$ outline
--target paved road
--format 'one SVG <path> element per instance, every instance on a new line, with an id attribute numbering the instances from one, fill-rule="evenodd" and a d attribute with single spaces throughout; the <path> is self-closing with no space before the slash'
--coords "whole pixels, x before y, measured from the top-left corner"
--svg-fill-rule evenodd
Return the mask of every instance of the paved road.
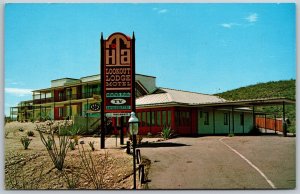
<path id="1" fill-rule="evenodd" d="M 148 147 L 140 148 L 142 155 L 147 156 L 151 161 L 151 166 L 148 178 L 150 181 L 147 186 L 151 189 L 261 189 L 284 188 L 295 188 L 296 173 L 295 166 L 295 138 L 289 137 L 270 136 L 226 137 L 215 137 L 181 138 L 173 139 L 160 143 L 155 147 Z"/>

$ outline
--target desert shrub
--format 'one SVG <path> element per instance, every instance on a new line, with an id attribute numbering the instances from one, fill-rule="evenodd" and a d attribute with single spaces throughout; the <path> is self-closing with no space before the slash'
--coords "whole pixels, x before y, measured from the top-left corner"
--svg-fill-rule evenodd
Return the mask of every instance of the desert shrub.
<path id="1" fill-rule="evenodd" d="M 67 184 L 68 189 L 76 189 L 78 187 L 79 179 L 80 179 L 80 175 L 76 170 L 72 169 L 71 170 L 69 174 L 67 173 L 65 172 L 67 171 L 63 171 L 63 175 L 65 179 L 65 181 Z"/>
<path id="2" fill-rule="evenodd" d="M 50 120 L 48 120 L 44 122 L 35 122 L 35 130 L 50 134 L 51 132 L 58 133 L 60 128 L 65 127 L 70 127 L 74 124 L 73 123 L 71 120 L 67 120 L 63 121 L 63 120 L 56 121 Z"/>
<path id="3" fill-rule="evenodd" d="M 69 147 L 71 150 L 75 150 L 75 145 L 76 145 L 75 141 L 70 141 L 69 146 Z"/>
<path id="4" fill-rule="evenodd" d="M 49 136 L 47 136 L 47 140 L 45 142 L 45 144 L 44 144 L 47 150 L 52 150 L 53 142 L 52 138 Z"/>
<path id="5" fill-rule="evenodd" d="M 8 138 L 9 132 L 10 131 L 5 131 L 5 138 Z"/>
<path id="6" fill-rule="evenodd" d="M 161 137 L 166 140 L 166 139 L 170 139 L 172 137 L 173 133 L 173 132 L 170 127 L 164 127 L 161 132 Z"/>
<path id="7" fill-rule="evenodd" d="M 31 137 L 34 136 L 34 132 L 30 130 L 28 132 L 27 130 L 27 135 Z"/>
<path id="8" fill-rule="evenodd" d="M 45 146 L 52 161 L 54 165 L 58 170 L 62 170 L 64 165 L 65 158 L 69 148 L 70 140 L 69 136 L 64 135 L 62 136 L 60 132 L 62 131 L 66 131 L 69 127 L 67 125 L 59 128 L 58 139 L 58 144 L 56 144 L 54 133 L 54 131 L 51 131 L 51 124 L 50 126 L 50 130 L 51 132 L 49 136 L 47 136 L 47 141 L 42 132 L 43 131 L 38 130 L 38 126 L 37 129 L 39 132 L 41 139 L 42 142 Z"/>
<path id="9" fill-rule="evenodd" d="M 85 151 L 83 145 L 81 145 L 81 149 L 79 149 L 79 153 L 81 160 L 81 168 L 83 168 L 84 169 L 81 175 L 82 178 L 87 182 L 88 182 L 92 183 L 95 188 L 96 189 L 100 189 L 104 187 L 104 177 L 108 170 L 108 163 L 109 165 L 108 158 L 108 154 L 109 153 L 105 152 L 104 157 L 98 157 L 98 159 L 96 162 L 92 155 L 90 151 Z M 96 168 L 96 164 L 100 165 L 100 167 Z"/>
<path id="10" fill-rule="evenodd" d="M 96 142 L 92 141 L 92 143 L 90 140 L 89 145 L 92 151 L 96 150 L 95 149 L 94 144 Z"/>
<path id="11" fill-rule="evenodd" d="M 31 143 L 31 139 L 25 136 L 23 136 L 23 138 L 22 136 L 20 140 L 25 150 L 27 150 L 30 143 Z"/>

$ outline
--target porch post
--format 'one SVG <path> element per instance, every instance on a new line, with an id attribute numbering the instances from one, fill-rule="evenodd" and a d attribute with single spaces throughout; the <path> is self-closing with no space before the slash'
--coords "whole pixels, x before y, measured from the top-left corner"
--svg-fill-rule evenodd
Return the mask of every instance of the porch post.
<path id="1" fill-rule="evenodd" d="M 232 131 L 234 135 L 234 109 L 232 105 Z"/>
<path id="2" fill-rule="evenodd" d="M 274 115 L 275 127 L 274 125 L 275 135 L 276 133 L 276 123 L 277 125 L 276 119 L 276 115 Z"/>
<path id="3" fill-rule="evenodd" d="M 213 134 L 215 134 L 215 109 L 213 109 Z"/>
<path id="4" fill-rule="evenodd" d="M 89 102 L 87 97 L 86 102 L 87 100 L 86 109 L 86 127 L 88 130 L 89 126 L 89 112 L 88 114 Z"/>
<path id="5" fill-rule="evenodd" d="M 42 112 L 41 103 L 41 91 L 40 94 L 40 102 L 39 100 L 40 106 L 40 119 L 39 119 L 41 122 L 41 110 Z"/>
<path id="6" fill-rule="evenodd" d="M 253 122 L 253 128 L 256 128 L 256 124 L 255 126 L 256 123 L 255 112 L 255 108 L 254 104 L 252 108 Z"/>
<path id="7" fill-rule="evenodd" d="M 267 133 L 266 122 L 266 114 L 264 115 L 265 117 L 264 127 L 265 129 L 265 133 Z"/>
<path id="8" fill-rule="evenodd" d="M 282 120 L 283 128 L 283 136 L 286 137 L 287 135 L 287 124 L 285 120 L 285 103 L 283 100 L 283 122 Z"/>
<path id="9" fill-rule="evenodd" d="M 35 121 L 35 97 L 34 99 L 35 94 L 34 96 L 35 92 L 33 92 L 33 97 L 32 95 L 33 103 L 32 101 L 33 108 L 32 106 L 33 110 L 32 121 Z"/>
<path id="10" fill-rule="evenodd" d="M 71 121 L 72 110 L 71 103 L 72 94 L 72 90 L 69 86 L 68 92 L 69 90 L 69 115 L 68 116 Z"/>
<path id="11" fill-rule="evenodd" d="M 55 90 L 53 90 L 52 101 L 53 99 L 53 120 L 55 120 Z"/>
<path id="12" fill-rule="evenodd" d="M 48 103 L 46 101 L 46 93 L 44 93 L 44 103 Z M 46 119 L 46 108 L 48 107 L 44 106 L 44 113 Z"/>

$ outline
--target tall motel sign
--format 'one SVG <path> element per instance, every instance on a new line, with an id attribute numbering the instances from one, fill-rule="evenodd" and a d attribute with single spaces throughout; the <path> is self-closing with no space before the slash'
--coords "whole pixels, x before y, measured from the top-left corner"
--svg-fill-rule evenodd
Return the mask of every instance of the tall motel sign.
<path id="1" fill-rule="evenodd" d="M 135 112 L 135 43 L 135 37 L 133 32 L 132 38 L 120 32 L 117 32 L 110 35 L 107 39 L 103 39 L 103 35 L 101 32 L 101 42 L 100 40 L 101 50 L 101 96 L 101 149 L 105 149 L 105 132 L 106 130 L 105 117 L 129 116 L 131 112 Z"/>

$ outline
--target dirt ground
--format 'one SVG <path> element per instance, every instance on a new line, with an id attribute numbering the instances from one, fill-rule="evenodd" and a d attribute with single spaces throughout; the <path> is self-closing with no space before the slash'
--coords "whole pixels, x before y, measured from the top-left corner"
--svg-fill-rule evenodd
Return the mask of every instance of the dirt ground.
<path id="1" fill-rule="evenodd" d="M 106 139 L 106 149 L 100 149 L 100 137 L 80 137 L 79 142 L 84 140 L 84 144 L 80 144 L 73 150 L 69 150 L 66 157 L 63 170 L 61 171 L 57 170 L 54 166 L 45 147 L 42 143 L 39 133 L 35 129 L 35 123 L 26 123 L 12 122 L 5 125 L 5 189 L 70 189 L 96 189 L 95 184 L 87 178 L 87 171 L 81 164 L 82 159 L 80 156 L 79 151 L 85 150 L 86 152 L 85 156 L 89 159 L 89 154 L 90 152 L 93 160 L 93 165 L 90 162 L 90 166 L 95 167 L 96 172 L 103 172 L 103 177 L 98 176 L 98 183 L 101 182 L 100 189 L 131 189 L 133 184 L 132 167 L 132 155 L 128 155 L 121 146 L 115 147 L 115 138 L 110 138 Z M 30 130 L 34 132 L 31 142 L 27 150 L 25 150 L 20 140 L 22 136 L 26 136 L 28 130 Z M 94 141 L 95 151 L 91 151 L 91 147 L 87 144 Z M 25 131 L 19 131 L 20 127 Z M 48 137 L 46 133 L 44 137 Z"/>

